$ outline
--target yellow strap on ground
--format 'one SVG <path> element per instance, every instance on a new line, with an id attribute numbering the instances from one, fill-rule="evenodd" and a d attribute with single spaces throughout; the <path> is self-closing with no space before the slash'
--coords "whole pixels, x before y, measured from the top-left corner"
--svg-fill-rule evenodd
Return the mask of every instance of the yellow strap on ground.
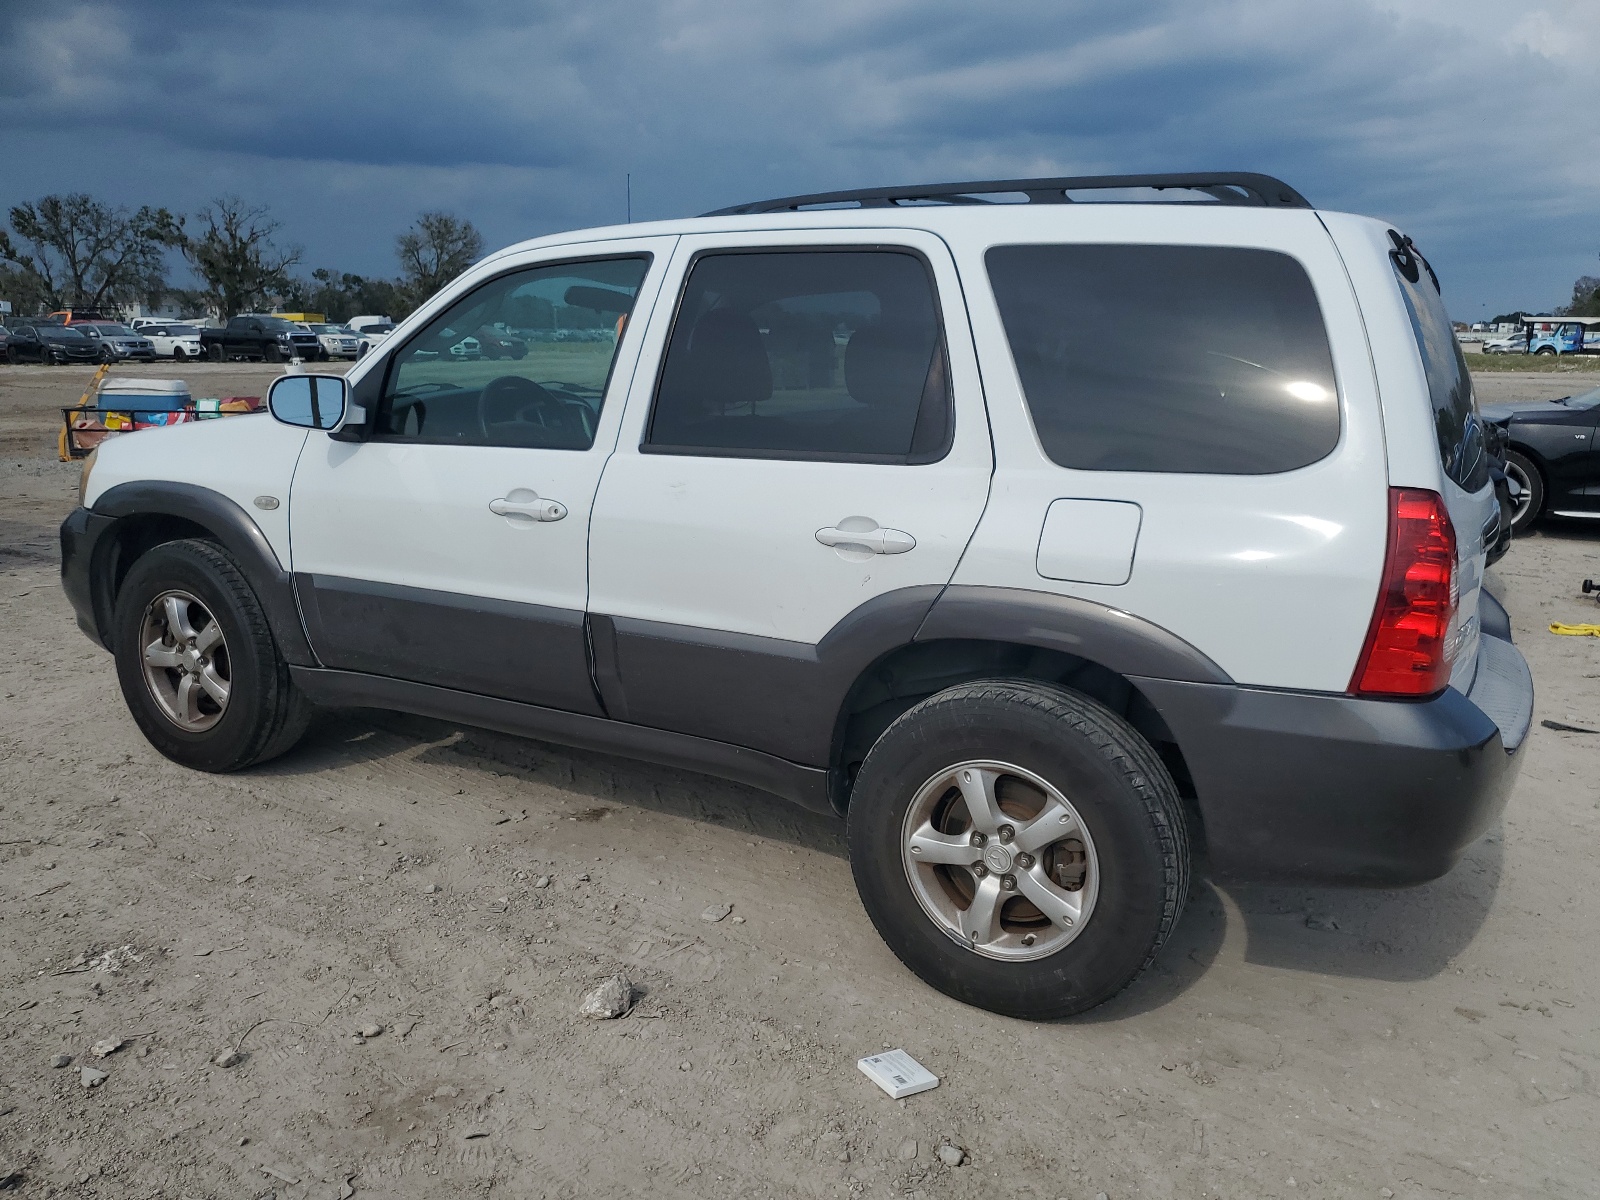
<path id="1" fill-rule="evenodd" d="M 1578 636 L 1591 636 L 1600 637 L 1600 624 L 1568 624 L 1556 622 L 1550 624 L 1549 629 L 1553 634 Z"/>

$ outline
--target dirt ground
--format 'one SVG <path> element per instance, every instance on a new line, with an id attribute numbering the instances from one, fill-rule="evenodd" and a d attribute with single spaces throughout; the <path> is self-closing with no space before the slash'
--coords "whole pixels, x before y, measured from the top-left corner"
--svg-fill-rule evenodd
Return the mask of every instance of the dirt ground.
<path id="1" fill-rule="evenodd" d="M 326 713 L 297 753 L 229 778 L 189 773 L 155 755 L 126 716 L 109 657 L 81 636 L 58 586 L 55 527 L 74 501 L 77 467 L 54 460 L 55 406 L 75 400 L 88 371 L 0 367 L 0 1116 L 0 1188 L 27 1197 L 187 1198 L 482 1197 L 1147 1197 L 1593 1197 L 1600 1188 L 1599 737 L 1535 727 L 1506 817 L 1444 880 L 1405 892 L 1197 885 L 1176 935 L 1140 983 L 1085 1019 L 1027 1024 L 962 1007 L 921 985 L 879 942 L 854 896 L 839 826 L 728 783 L 418 719 L 366 712 Z M 1600 729 L 1600 641 L 1549 635 L 1548 622 L 1600 620 L 1578 583 L 1599 573 L 1600 529 L 1555 525 L 1518 544 L 1491 576 L 1533 666 L 1542 717 Z M 897 1103 L 878 1093 L 853 1064 L 884 1047 L 904 1047 L 943 1079 L 938 1089 Z M 189 379 L 196 394 L 261 394 L 274 369 L 204 366 L 143 368 Z M 578 1016 L 584 990 L 620 969 L 645 992 L 632 1017 L 602 1023 Z M 1479 383 L 1483 399 L 1560 394 L 1561 378 L 1496 375 Z M 935 1152 L 945 1139 L 968 1152 L 965 1165 L 943 1166 Z M 101 1038 L 124 1042 L 102 1061 L 90 1049 Z M 733 916 L 710 924 L 701 911 L 720 902 Z M 86 1089 L 81 1065 L 108 1075 Z"/>

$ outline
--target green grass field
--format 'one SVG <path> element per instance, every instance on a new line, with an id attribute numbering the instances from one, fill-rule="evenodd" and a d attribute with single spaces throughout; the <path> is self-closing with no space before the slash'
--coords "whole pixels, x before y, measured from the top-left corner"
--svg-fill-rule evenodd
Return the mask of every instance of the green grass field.
<path id="1" fill-rule="evenodd" d="M 1546 355 L 1465 353 L 1465 358 L 1470 370 L 1475 373 L 1518 372 L 1600 374 L 1600 355 Z"/>

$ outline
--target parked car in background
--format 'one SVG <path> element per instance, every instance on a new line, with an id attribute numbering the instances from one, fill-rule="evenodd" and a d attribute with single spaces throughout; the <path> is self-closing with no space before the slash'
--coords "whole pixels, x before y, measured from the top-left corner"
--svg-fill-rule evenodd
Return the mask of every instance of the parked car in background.
<path id="1" fill-rule="evenodd" d="M 1495 354 L 1526 353 L 1528 344 L 1527 334 L 1522 334 L 1504 336 L 1484 340 L 1481 351 L 1486 354 Z"/>
<path id="2" fill-rule="evenodd" d="M 478 343 L 481 357 L 485 359 L 523 359 L 527 353 L 527 343 L 496 328 L 485 326 L 476 331 L 475 338 Z"/>
<path id="3" fill-rule="evenodd" d="M 1482 406 L 1481 414 L 1485 424 L 1505 431 L 1505 471 L 1511 492 L 1514 535 L 1523 534 L 1545 515 L 1600 520 L 1600 465 L 1596 461 L 1595 440 L 1600 434 L 1600 387 L 1549 401 L 1511 402 Z"/>
<path id="4" fill-rule="evenodd" d="M 100 346 L 79 329 L 62 325 L 30 323 L 12 326 L 6 349 L 7 360 L 12 363 L 32 362 L 44 365 L 64 365 L 72 363 L 94 363 L 100 361 Z"/>
<path id="5" fill-rule="evenodd" d="M 214 363 L 238 359 L 278 362 L 297 357 L 308 361 L 319 360 L 324 356 L 317 335 L 281 317 L 268 314 L 241 314 L 230 319 L 225 327 L 218 329 L 203 329 L 200 333 L 201 346 Z"/>
<path id="6" fill-rule="evenodd" d="M 9 329 L 4 326 L 0 326 L 0 360 L 6 359 L 6 350 L 9 340 Z"/>
<path id="7" fill-rule="evenodd" d="M 301 326 L 317 336 L 325 357 L 356 359 L 360 354 L 358 334 L 347 327 L 336 324 L 316 322 L 305 322 Z"/>
<path id="8" fill-rule="evenodd" d="M 382 343 L 394 330 L 395 326 L 385 320 L 357 327 L 352 325 L 358 337 L 358 357 L 363 356 Z"/>
<path id="9" fill-rule="evenodd" d="M 198 326 L 178 323 L 152 323 L 137 327 L 137 332 L 150 340 L 158 357 L 171 358 L 177 361 L 201 358 L 204 353 L 200 337 L 201 331 Z"/>
<path id="10" fill-rule="evenodd" d="M 153 343 L 147 338 L 123 325 L 110 322 L 83 322 L 74 324 L 71 328 L 78 328 L 99 345 L 100 361 L 108 363 L 128 361 L 154 361 L 156 353 Z"/>

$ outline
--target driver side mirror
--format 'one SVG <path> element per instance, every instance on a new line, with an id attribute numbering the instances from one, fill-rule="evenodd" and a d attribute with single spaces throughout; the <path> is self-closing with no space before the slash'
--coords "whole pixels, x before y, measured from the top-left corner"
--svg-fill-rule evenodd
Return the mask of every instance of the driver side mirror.
<path id="1" fill-rule="evenodd" d="M 307 374 L 283 376 L 273 383 L 268 394 L 268 406 L 273 418 L 288 425 L 326 431 L 336 428 L 343 418 L 348 398 L 348 385 L 343 377 Z"/>

